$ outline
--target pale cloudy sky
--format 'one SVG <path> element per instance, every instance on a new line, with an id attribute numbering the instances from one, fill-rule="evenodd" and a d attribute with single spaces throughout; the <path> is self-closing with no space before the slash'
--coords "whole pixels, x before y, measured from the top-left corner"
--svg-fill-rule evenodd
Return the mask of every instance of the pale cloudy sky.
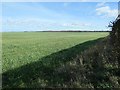
<path id="1" fill-rule="evenodd" d="M 3 2 L 2 5 L 2 13 L 0 17 L 2 17 L 2 30 L 5 31 L 34 31 L 53 30 L 104 30 L 108 29 L 107 26 L 111 20 L 112 21 L 115 20 L 118 14 L 118 2 Z"/>

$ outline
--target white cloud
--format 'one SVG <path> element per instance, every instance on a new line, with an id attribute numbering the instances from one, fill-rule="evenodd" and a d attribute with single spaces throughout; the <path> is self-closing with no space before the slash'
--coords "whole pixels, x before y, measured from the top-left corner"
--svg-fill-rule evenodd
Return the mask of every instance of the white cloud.
<path id="1" fill-rule="evenodd" d="M 68 26 L 73 27 L 86 26 L 91 26 L 91 24 L 87 23 L 65 23 L 61 25 L 64 26 Z"/>
<path id="2" fill-rule="evenodd" d="M 104 6 L 106 2 L 101 2 L 96 5 L 98 7 Z"/>
<path id="3" fill-rule="evenodd" d="M 112 9 L 108 6 L 104 6 L 96 8 L 96 12 L 98 16 L 99 15 L 106 17 L 117 17 L 118 13 L 118 10 L 116 9 Z"/>
<path id="4" fill-rule="evenodd" d="M 11 17 L 4 19 L 3 22 L 3 26 L 4 26 L 3 30 L 11 31 L 15 31 L 19 30 L 20 31 L 25 31 L 23 30 L 28 31 L 26 30 L 30 31 L 43 30 L 47 30 L 52 29 L 50 30 L 58 29 L 62 30 L 63 29 L 67 29 L 65 30 L 69 29 L 73 29 L 78 28 L 78 29 L 82 27 L 90 27 L 91 25 L 90 23 L 86 22 L 76 22 L 78 21 L 74 22 L 75 21 L 71 22 L 56 22 L 52 21 L 54 22 L 48 20 L 44 20 L 37 18 L 18 18 L 14 19 L 16 18 L 9 18 Z"/>

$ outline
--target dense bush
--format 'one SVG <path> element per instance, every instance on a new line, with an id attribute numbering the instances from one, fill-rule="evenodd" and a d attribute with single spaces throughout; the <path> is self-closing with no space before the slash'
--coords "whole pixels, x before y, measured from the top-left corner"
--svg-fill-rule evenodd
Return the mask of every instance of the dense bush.
<path id="1" fill-rule="evenodd" d="M 110 42 L 112 43 L 110 43 L 114 48 L 114 50 L 113 50 L 115 54 L 116 56 L 117 54 L 116 59 L 119 63 L 120 66 L 120 59 L 119 61 L 120 57 L 120 15 L 118 15 L 117 19 L 111 24 L 108 26 L 112 27 L 112 30 L 110 34 Z"/>

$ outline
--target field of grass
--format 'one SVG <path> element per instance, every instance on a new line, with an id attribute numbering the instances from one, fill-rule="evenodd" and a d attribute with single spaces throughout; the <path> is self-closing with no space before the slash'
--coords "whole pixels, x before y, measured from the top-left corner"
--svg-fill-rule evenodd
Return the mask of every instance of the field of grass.
<path id="1" fill-rule="evenodd" d="M 41 87 L 48 86 L 53 85 L 53 86 L 57 84 L 57 86 L 61 83 L 65 81 L 60 78 L 61 76 L 62 75 L 58 75 L 57 77 L 54 77 L 59 73 L 55 73 L 55 69 L 58 67 L 59 67 L 68 61 L 72 60 L 75 57 L 80 53 L 92 45 L 94 45 L 99 39 L 100 38 L 107 36 L 109 33 L 105 32 L 11 32 L 7 33 L 7 32 L 2 34 L 2 61 L 3 79 L 3 83 L 4 87 L 29 87 L 43 86 Z M 55 78 L 54 80 L 51 80 L 51 78 Z M 56 79 L 60 81 L 57 83 Z M 54 72 L 54 76 L 53 73 L 53 71 Z M 63 76 L 66 77 L 68 76 Z"/>

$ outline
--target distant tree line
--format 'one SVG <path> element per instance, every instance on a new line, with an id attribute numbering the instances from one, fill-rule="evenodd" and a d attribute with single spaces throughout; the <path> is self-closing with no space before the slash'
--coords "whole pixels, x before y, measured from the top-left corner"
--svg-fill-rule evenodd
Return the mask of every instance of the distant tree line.
<path id="1" fill-rule="evenodd" d="M 111 32 L 109 31 L 103 31 L 105 30 L 101 31 L 91 31 L 87 30 L 83 31 L 79 30 L 68 30 L 64 31 L 66 30 L 57 31 L 53 30 L 55 31 L 35 31 L 38 32 Z"/>

